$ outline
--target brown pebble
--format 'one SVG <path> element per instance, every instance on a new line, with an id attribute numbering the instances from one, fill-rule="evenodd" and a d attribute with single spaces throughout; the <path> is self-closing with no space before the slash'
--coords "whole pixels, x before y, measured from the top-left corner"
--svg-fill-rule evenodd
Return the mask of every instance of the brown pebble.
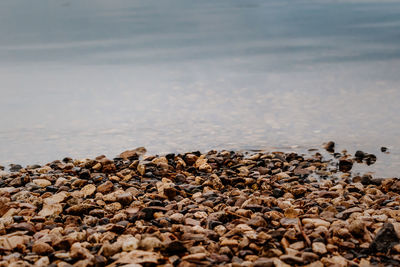
<path id="1" fill-rule="evenodd" d="M 54 252 L 54 250 L 49 244 L 42 242 L 35 242 L 32 247 L 32 252 L 33 252 L 39 255 L 47 255 L 53 252 Z"/>
<path id="2" fill-rule="evenodd" d="M 97 187 L 97 192 L 102 193 L 107 193 L 112 191 L 113 187 L 114 186 L 112 182 L 108 181 L 102 184 Z"/>

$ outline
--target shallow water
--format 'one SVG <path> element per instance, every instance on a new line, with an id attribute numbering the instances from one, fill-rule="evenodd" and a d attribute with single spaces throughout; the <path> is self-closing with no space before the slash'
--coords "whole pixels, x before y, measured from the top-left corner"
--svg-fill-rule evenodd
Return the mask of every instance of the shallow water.
<path id="1" fill-rule="evenodd" d="M 0 6 L 0 164 L 19 163 L 24 164 L 43 163 L 68 156 L 76 158 L 105 154 L 111 157 L 126 149 L 144 145 L 151 153 L 179 152 L 214 149 L 291 149 L 300 151 L 310 147 L 318 147 L 323 141 L 332 140 L 352 152 L 358 149 L 378 155 L 377 164 L 361 170 L 372 171 L 381 176 L 398 176 L 400 156 L 400 107 L 398 103 L 400 99 L 400 4 L 395 1 L 280 1 L 232 0 L 216 1 L 174 0 L 170 1 L 86 0 L 2 0 Z M 389 146 L 390 155 L 379 153 L 380 146 Z"/>

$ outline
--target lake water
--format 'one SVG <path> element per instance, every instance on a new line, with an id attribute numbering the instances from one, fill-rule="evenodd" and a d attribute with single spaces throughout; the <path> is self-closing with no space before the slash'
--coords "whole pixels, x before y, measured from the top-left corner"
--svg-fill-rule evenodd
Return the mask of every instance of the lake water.
<path id="1" fill-rule="evenodd" d="M 143 145 L 152 153 L 181 152 L 194 150 L 225 149 L 288 149 L 299 150 L 319 146 L 323 141 L 333 140 L 351 152 L 359 149 L 378 155 L 377 164 L 362 169 L 384 176 L 397 176 L 400 170 L 400 3 L 396 1 L 323 1 L 195 0 L 136 1 L 126 0 L 1 0 L 0 6 L 0 164 L 19 163 L 24 164 L 43 163 L 68 156 L 76 158 L 96 156 L 102 154 L 112 157 L 127 149 Z M 379 153 L 380 146 L 388 146 L 390 154 Z"/>

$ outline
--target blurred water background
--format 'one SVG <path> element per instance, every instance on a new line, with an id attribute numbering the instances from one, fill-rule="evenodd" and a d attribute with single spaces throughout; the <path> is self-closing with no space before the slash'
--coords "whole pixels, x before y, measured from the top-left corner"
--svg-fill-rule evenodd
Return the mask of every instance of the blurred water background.
<path id="1" fill-rule="evenodd" d="M 374 166 L 357 168 L 384 176 L 398 176 L 400 156 L 400 5 L 399 1 L 371 0 L 337 1 L 287 0 L 168 0 L 164 1 L 98 0 L 1 0 L 0 6 L 0 164 L 18 163 L 23 164 L 44 163 L 67 156 L 75 158 L 93 157 L 102 154 L 112 157 L 124 150 L 143 145 L 152 153 L 182 152 L 195 150 L 224 149 L 303 150 L 319 146 L 323 141 L 334 140 L 341 147 L 353 153 L 359 149 L 377 155 L 378 161 Z M 388 146 L 390 154 L 379 153 L 380 146 Z"/>

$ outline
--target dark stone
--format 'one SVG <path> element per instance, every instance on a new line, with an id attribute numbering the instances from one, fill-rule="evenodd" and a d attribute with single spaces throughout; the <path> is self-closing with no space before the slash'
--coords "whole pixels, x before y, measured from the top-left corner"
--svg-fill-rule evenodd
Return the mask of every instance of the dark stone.
<path id="1" fill-rule="evenodd" d="M 274 188 L 272 192 L 273 196 L 276 198 L 282 197 L 284 195 L 284 191 L 278 188 Z"/>
<path id="2" fill-rule="evenodd" d="M 254 252 L 250 250 L 240 250 L 239 253 L 239 257 L 242 258 L 243 258 L 248 255 L 254 255 Z"/>
<path id="3" fill-rule="evenodd" d="M 122 220 L 124 221 L 120 221 L 115 224 L 120 225 L 124 227 L 127 227 L 129 223 L 128 221 Z"/>
<path id="4" fill-rule="evenodd" d="M 263 206 L 255 204 L 251 204 L 247 205 L 242 208 L 247 209 L 248 209 L 254 212 L 261 212 L 263 208 Z"/>
<path id="5" fill-rule="evenodd" d="M 173 160 L 175 158 L 175 154 L 173 153 L 169 153 L 171 154 L 168 154 L 165 156 L 167 160 Z"/>
<path id="6" fill-rule="evenodd" d="M 15 224 L 10 227 L 10 229 L 12 232 L 17 231 L 28 231 L 29 234 L 33 234 L 37 231 L 36 230 L 33 224 L 27 222 L 23 222 L 21 223 Z"/>
<path id="7" fill-rule="evenodd" d="M 380 148 L 381 152 L 387 152 L 388 148 L 386 147 L 382 147 Z"/>
<path id="8" fill-rule="evenodd" d="M 212 230 L 213 229 L 217 226 L 220 225 L 222 225 L 222 222 L 213 220 L 210 220 L 208 223 L 208 228 Z"/>
<path id="9" fill-rule="evenodd" d="M 342 156 L 341 153 L 335 152 L 337 153 L 333 153 L 334 158 L 340 158 Z"/>
<path id="10" fill-rule="evenodd" d="M 369 248 L 371 252 L 375 253 L 377 252 L 381 252 L 385 253 L 389 250 L 396 244 L 400 243 L 400 241 L 395 231 L 394 227 L 392 223 L 385 223 L 381 229 L 380 229 L 375 238 L 372 242 Z"/>
<path id="11" fill-rule="evenodd" d="M 351 160 L 339 160 L 339 171 L 344 172 L 348 172 L 352 169 L 353 163 Z"/>
<path id="12" fill-rule="evenodd" d="M 118 224 L 112 224 L 107 227 L 107 230 L 118 234 L 122 234 L 124 231 L 126 227 L 124 225 Z"/>
<path id="13" fill-rule="evenodd" d="M 182 254 L 186 252 L 187 251 L 186 247 L 185 247 L 183 242 L 179 241 L 173 241 L 166 244 L 163 249 L 167 254 L 172 255 Z"/>
<path id="14" fill-rule="evenodd" d="M 22 166 L 18 164 L 10 164 L 10 169 L 8 169 L 12 172 L 17 172 L 21 170 L 22 168 Z"/>
<path id="15" fill-rule="evenodd" d="M 122 193 L 117 196 L 117 201 L 123 205 L 125 206 L 130 204 L 132 202 L 133 198 L 131 194 L 129 193 Z"/>
<path id="16" fill-rule="evenodd" d="M 104 217 L 105 213 L 106 212 L 102 209 L 94 209 L 90 211 L 89 214 L 89 215 L 100 218 Z"/>
<path id="17" fill-rule="evenodd" d="M 174 199 L 177 194 L 177 190 L 174 188 L 165 188 L 164 191 L 164 195 L 168 197 L 169 201 L 170 200 Z"/>
<path id="18" fill-rule="evenodd" d="M 91 178 L 89 170 L 85 169 L 82 169 L 79 175 L 79 178 L 82 179 L 87 180 Z"/>
<path id="19" fill-rule="evenodd" d="M 46 191 L 51 192 L 56 192 L 60 189 L 59 188 L 53 185 L 48 186 L 46 187 Z"/>
<path id="20" fill-rule="evenodd" d="M 375 163 L 377 159 L 377 157 L 373 154 L 368 154 L 364 159 L 364 160 L 367 165 L 371 165 Z"/>
<path id="21" fill-rule="evenodd" d="M 106 266 L 107 262 L 107 260 L 104 256 L 100 255 L 95 255 L 94 262 L 94 266 L 97 267 L 101 267 Z"/>
<path id="22" fill-rule="evenodd" d="M 356 159 L 362 161 L 365 156 L 365 153 L 362 151 L 358 150 L 357 152 L 356 150 L 355 157 Z"/>
<path id="23" fill-rule="evenodd" d="M 110 221 L 110 219 L 108 218 L 101 218 L 98 222 L 99 225 L 104 225 L 109 223 Z"/>
<path id="24" fill-rule="evenodd" d="M 330 141 L 324 145 L 324 149 L 329 152 L 332 153 L 334 152 L 335 147 L 335 143 L 332 141 Z"/>
<path id="25" fill-rule="evenodd" d="M 65 157 L 62 161 L 65 163 L 72 163 L 73 161 L 73 159 L 69 157 Z"/>
<path id="26" fill-rule="evenodd" d="M 369 175 L 363 175 L 361 178 L 361 183 L 364 185 L 368 185 L 372 183 L 372 177 Z"/>
<path id="27" fill-rule="evenodd" d="M 24 220 L 23 216 L 13 216 L 14 223 L 15 222 L 20 222 Z"/>
<path id="28" fill-rule="evenodd" d="M 159 200 L 153 200 L 149 202 L 148 205 L 149 206 L 155 206 L 164 207 L 165 205 L 166 204 Z"/>
<path id="29" fill-rule="evenodd" d="M 41 168 L 41 165 L 35 164 L 31 165 L 30 164 L 29 169 L 36 169 Z"/>
<path id="30" fill-rule="evenodd" d="M 155 206 L 150 206 L 145 208 L 144 208 L 140 211 L 143 213 L 144 219 L 149 220 L 153 219 L 153 216 L 155 212 L 165 212 L 167 211 L 166 208 Z"/>

